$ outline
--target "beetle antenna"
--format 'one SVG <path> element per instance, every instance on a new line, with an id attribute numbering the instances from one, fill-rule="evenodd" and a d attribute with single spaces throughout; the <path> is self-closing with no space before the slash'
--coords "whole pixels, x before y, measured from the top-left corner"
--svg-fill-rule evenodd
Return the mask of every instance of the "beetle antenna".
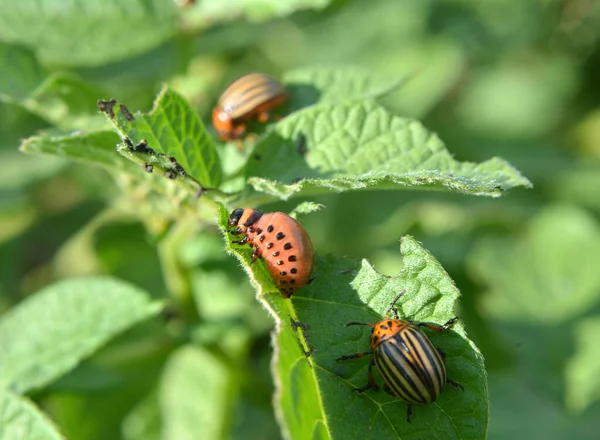
<path id="1" fill-rule="evenodd" d="M 404 290 L 403 290 L 395 297 L 386 313 L 386 320 L 390 312 L 394 312 L 394 317 L 395 319 L 399 319 L 398 314 L 398 312 L 395 306 L 398 300 L 404 295 L 406 291 Z"/>
<path id="2" fill-rule="evenodd" d="M 374 327 L 374 325 L 369 323 L 353 322 L 348 322 L 345 326 L 347 327 L 353 325 L 362 325 L 367 326 Z"/>

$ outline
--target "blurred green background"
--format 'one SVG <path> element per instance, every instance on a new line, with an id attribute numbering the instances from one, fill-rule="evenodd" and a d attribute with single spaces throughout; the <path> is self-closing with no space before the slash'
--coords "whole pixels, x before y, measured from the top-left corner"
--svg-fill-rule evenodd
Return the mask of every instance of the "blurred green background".
<path id="1" fill-rule="evenodd" d="M 207 226 L 194 242 L 162 242 L 151 213 L 141 210 L 126 217 L 117 209 L 122 189 L 105 171 L 49 157 L 24 155 L 17 150 L 22 140 L 34 134 L 110 128 L 107 120 L 97 112 L 96 99 L 115 97 L 133 111 L 148 111 L 162 82 L 186 96 L 209 126 L 211 110 L 221 90 L 238 75 L 257 70 L 279 77 L 291 69 L 313 65 L 358 66 L 389 77 L 413 74 L 405 86 L 384 98 L 382 103 L 400 116 L 414 117 L 439 135 L 458 161 L 481 161 L 500 155 L 534 183 L 533 190 L 517 189 L 498 199 L 416 191 L 346 193 L 311 198 L 327 208 L 302 219 L 319 253 L 369 259 L 379 272 L 391 275 L 400 271 L 399 237 L 411 233 L 441 262 L 463 293 L 460 314 L 469 335 L 485 355 L 489 378 L 491 409 L 489 439 L 596 439 L 600 408 L 600 255 L 600 2 L 592 0 L 475 0 L 199 1 L 183 7 L 166 0 L 121 2 L 113 1 L 39 2 L 11 0 L 0 7 L 0 313 L 58 278 L 91 273 L 108 273 L 144 288 L 160 299 L 178 290 L 171 271 L 181 269 L 194 297 L 164 323 L 146 323 L 119 337 L 66 377 L 33 397 L 71 440 L 158 438 L 160 427 L 177 408 L 157 401 L 167 356 L 183 340 L 191 339 L 219 353 L 221 337 L 245 341 L 233 358 L 240 391 L 225 438 L 272 439 L 280 436 L 271 408 L 273 386 L 269 372 L 271 319 L 254 300 L 252 289 L 236 263 L 224 254 L 216 228 Z M 264 211 L 293 209 L 296 201 L 263 206 Z M 175 253 L 178 267 L 169 267 Z"/>

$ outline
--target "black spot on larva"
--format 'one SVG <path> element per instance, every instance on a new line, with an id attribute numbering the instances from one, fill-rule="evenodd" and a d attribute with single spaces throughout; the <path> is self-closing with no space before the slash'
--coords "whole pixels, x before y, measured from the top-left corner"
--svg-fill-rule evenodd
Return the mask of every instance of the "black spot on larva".
<path id="1" fill-rule="evenodd" d="M 286 276 L 287 274 L 287 272 L 285 271 L 281 271 L 280 274 L 282 276 Z"/>
<path id="2" fill-rule="evenodd" d="M 284 250 L 290 250 L 292 247 L 291 243 L 286 243 L 284 246 Z"/>
<path id="3" fill-rule="evenodd" d="M 282 280 L 281 279 L 280 284 L 285 285 L 283 284 L 287 284 L 287 281 L 286 280 Z"/>
<path id="4" fill-rule="evenodd" d="M 297 273 L 297 269 L 295 268 L 293 268 L 289 271 L 293 274 L 296 274 Z"/>
<path id="5" fill-rule="evenodd" d="M 282 265 L 285 263 L 283 261 L 279 260 L 278 262 L 277 260 L 277 265 Z"/>
<path id="6" fill-rule="evenodd" d="M 129 149 L 133 149 L 134 146 L 133 143 L 130 138 L 124 136 L 123 141 Z"/>
<path id="7" fill-rule="evenodd" d="M 388 330 L 388 327 L 384 325 L 382 325 L 381 324 L 380 329 L 384 330 Z"/>
<path id="8" fill-rule="evenodd" d="M 267 249 L 271 249 L 274 245 L 273 243 L 268 243 L 267 245 Z"/>
<path id="9" fill-rule="evenodd" d="M 167 171 L 166 171 L 164 175 L 168 178 L 172 180 L 176 179 L 177 175 L 177 174 L 169 170 Z"/>
<path id="10" fill-rule="evenodd" d="M 281 240 L 286 237 L 285 236 L 282 232 L 278 232 L 276 235 L 276 239 L 279 240 Z"/>
<path id="11" fill-rule="evenodd" d="M 275 257 L 279 256 L 280 252 L 278 251 L 274 251 L 272 255 Z"/>
<path id="12" fill-rule="evenodd" d="M 260 235 L 261 233 L 262 235 L 263 230 L 261 228 L 257 228 L 256 231 L 256 233 Z"/>
<path id="13" fill-rule="evenodd" d="M 267 232 L 273 232 L 274 228 L 272 225 L 269 225 L 267 228 Z"/>
<path id="14" fill-rule="evenodd" d="M 376 335 L 375 334 L 372 338 L 372 343 L 375 344 L 379 339 L 380 338 Z"/>
<path id="15" fill-rule="evenodd" d="M 391 328 L 393 325 L 392 321 L 387 320 L 389 321 L 387 321 L 387 326 Z"/>
<path id="16" fill-rule="evenodd" d="M 297 261 L 297 260 L 296 256 L 293 255 L 289 257 L 288 260 L 288 261 L 293 262 Z"/>
<path id="17" fill-rule="evenodd" d="M 153 171 L 153 165 L 148 163 L 145 163 L 144 166 L 144 170 L 149 173 L 152 173 Z"/>
<path id="18" fill-rule="evenodd" d="M 264 234 L 263 236 L 260 236 L 259 239 L 260 242 L 263 242 L 265 238 Z"/>
<path id="19" fill-rule="evenodd" d="M 296 280 L 292 280 L 294 279 L 290 280 L 290 284 L 296 284 Z"/>

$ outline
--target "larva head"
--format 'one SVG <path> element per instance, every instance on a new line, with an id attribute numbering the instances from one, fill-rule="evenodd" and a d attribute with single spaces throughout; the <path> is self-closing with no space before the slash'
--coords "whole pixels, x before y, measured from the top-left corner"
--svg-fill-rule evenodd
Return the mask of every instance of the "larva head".
<path id="1" fill-rule="evenodd" d="M 237 226 L 241 226 L 248 227 L 252 225 L 258 221 L 262 217 L 263 213 L 260 211 L 250 208 L 239 208 L 232 211 L 229 217 L 228 221 L 229 227 Z"/>

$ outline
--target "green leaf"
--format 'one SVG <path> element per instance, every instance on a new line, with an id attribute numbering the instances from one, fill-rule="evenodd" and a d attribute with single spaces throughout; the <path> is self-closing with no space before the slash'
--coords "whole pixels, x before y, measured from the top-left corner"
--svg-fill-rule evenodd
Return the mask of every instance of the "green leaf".
<path id="1" fill-rule="evenodd" d="M 34 405 L 30 401 L 7 390 L 0 388 L 0 438 L 7 440 L 64 440 L 64 438 L 48 418 Z"/>
<path id="2" fill-rule="evenodd" d="M 494 396 L 491 402 L 491 409 L 492 415 L 488 438 L 500 440 L 528 439 L 551 440 L 580 439 L 595 439 L 600 413 L 597 406 L 576 417 L 567 414 L 563 404 L 554 393 L 549 392 L 550 385 L 546 382 L 543 388 L 533 386 L 513 369 L 506 371 L 498 371 L 489 374 L 490 394 Z M 532 423 L 532 421 L 544 421 L 541 423 Z"/>
<path id="3" fill-rule="evenodd" d="M 35 89 L 46 77 L 46 73 L 37 61 L 32 52 L 20 46 L 5 44 L 0 41 L 0 63 L 3 67 L 0 71 L 0 100 L 14 101 L 18 101 L 23 99 L 30 95 Z"/>
<path id="4" fill-rule="evenodd" d="M 222 172 L 219 160 L 212 137 L 208 133 L 203 123 L 195 112 L 181 96 L 165 87 L 159 94 L 151 111 L 147 114 L 136 114 L 133 120 L 124 113 L 122 106 L 114 106 L 114 117 L 110 119 L 121 136 L 130 138 L 135 144 L 144 139 L 148 142 L 148 147 L 159 153 L 174 157 L 187 173 L 195 178 L 204 186 L 217 187 L 221 180 Z M 127 150 L 119 149 L 123 153 Z"/>
<path id="5" fill-rule="evenodd" d="M 68 136 L 52 137 L 33 137 L 24 141 L 20 147 L 21 151 L 26 153 L 41 154 L 62 157 L 102 167 L 120 176 L 126 175 L 139 183 L 143 183 L 158 192 L 166 195 L 173 196 L 174 186 L 183 186 L 188 193 L 191 186 L 198 187 L 195 183 L 183 179 L 171 180 L 158 175 L 148 173 L 144 170 L 143 166 L 148 158 L 141 158 L 135 162 L 127 160 L 117 153 L 114 148 L 119 139 L 113 131 L 99 131 Z M 161 166 L 166 166 L 167 158 L 162 158 Z"/>
<path id="6" fill-rule="evenodd" d="M 57 73 L 50 76 L 43 82 L 39 86 L 24 103 L 27 108 L 65 130 L 72 129 L 85 129 L 106 128 L 106 123 L 103 117 L 99 115 L 96 103 L 98 97 L 103 95 L 103 90 L 89 84 L 73 74 Z"/>
<path id="7" fill-rule="evenodd" d="M 65 3 L 60 0 L 50 0 L 40 4 L 14 1 L 6 2 L 0 15 L 0 40 L 21 44 L 31 47 L 44 63 L 72 66 L 95 66 L 127 58 L 154 48 L 171 38 L 177 30 L 176 14 L 177 10 L 173 2 L 158 0 L 133 0 L 126 2 L 115 0 L 76 0 Z M 135 25 L 143 22 L 143 26 Z"/>
<path id="8" fill-rule="evenodd" d="M 318 105 L 299 111 L 282 120 L 256 147 L 255 154 L 260 160 L 250 160 L 245 170 L 248 181 L 256 190 L 278 198 L 287 199 L 293 196 L 304 196 L 331 191 L 336 192 L 360 189 L 401 189 L 405 188 L 444 189 L 467 194 L 498 196 L 508 189 L 518 186 L 530 187 L 531 183 L 505 161 L 495 158 L 480 164 L 455 161 L 437 136 L 423 127 L 419 122 L 394 116 L 370 100 L 330 105 Z"/>
<path id="9" fill-rule="evenodd" d="M 600 300 L 600 273 L 597 269 L 600 265 L 600 227 L 593 217 L 579 208 L 566 205 L 548 206 L 532 219 L 519 237 L 509 240 L 504 237 L 482 239 L 471 253 L 468 263 L 473 273 L 487 285 L 490 291 L 484 298 L 483 305 L 489 314 L 499 319 L 544 323 L 560 323 L 577 316 Z"/>
<path id="10" fill-rule="evenodd" d="M 565 372 L 566 404 L 567 408 L 578 415 L 591 405 L 600 399 L 600 377 L 597 372 L 600 371 L 600 347 L 598 343 L 598 336 L 600 333 L 600 317 L 596 316 L 584 320 L 577 324 L 575 331 L 576 341 L 576 350 L 574 356 L 569 357 Z"/>
<path id="11" fill-rule="evenodd" d="M 286 88 L 291 94 L 290 102 L 296 110 L 316 103 L 323 104 L 331 104 L 360 99 L 375 98 L 387 94 L 406 82 L 408 76 L 394 78 L 382 77 L 367 70 L 357 67 L 342 68 L 338 67 L 307 67 L 287 72 L 283 78 Z"/>
<path id="12" fill-rule="evenodd" d="M 0 318 L 0 364 L 4 365 L 0 372 L 0 384 L 21 392 L 43 387 L 74 368 L 80 361 L 88 356 L 111 338 L 159 311 L 160 305 L 150 302 L 146 293 L 128 284 L 106 277 L 91 277 L 67 280 L 56 283 L 35 294 L 8 312 Z"/>
<path id="13" fill-rule="evenodd" d="M 251 21 L 261 22 L 275 18 L 289 15 L 298 10 L 311 8 L 316 9 L 321 9 L 327 6 L 332 0 L 289 0 L 285 1 L 275 0 L 231 0 L 227 2 L 216 2 L 212 0 L 197 0 L 195 5 L 191 7 L 189 13 L 192 16 L 185 18 L 200 25 L 208 26 L 221 21 L 230 21 L 234 19 L 238 19 L 242 16 Z"/>
<path id="14" fill-rule="evenodd" d="M 161 440 L 161 424 L 159 403 L 158 399 L 157 392 L 152 392 L 132 409 L 126 416 L 123 421 L 122 430 L 124 440 Z"/>
<path id="15" fill-rule="evenodd" d="M 219 359 L 209 352 L 199 347 L 187 346 L 173 354 L 167 365 L 162 379 L 160 395 L 163 425 L 163 439 L 180 440 L 206 438 L 224 438 L 228 428 L 229 420 L 232 409 L 232 391 L 233 371 L 224 361 Z"/>
<path id="16" fill-rule="evenodd" d="M 448 376 L 465 386 L 464 392 L 448 386 L 434 404 L 415 408 L 412 423 L 406 423 L 406 403 L 383 392 L 369 392 L 364 395 L 354 394 L 353 389 L 366 384 L 368 359 L 340 363 L 335 361 L 339 356 L 369 350 L 368 331 L 358 327 L 344 328 L 348 321 L 375 322 L 381 320 L 393 298 L 403 290 L 407 293 L 398 301 L 401 317 L 422 321 L 443 323 L 454 316 L 459 293 L 453 282 L 437 261 L 409 235 L 402 238 L 403 270 L 396 276 L 390 277 L 377 273 L 368 262 L 316 255 L 314 281 L 300 290 L 289 301 L 282 298 L 261 260 L 251 265 L 249 249 L 232 244 L 228 238 L 226 248 L 239 259 L 258 291 L 258 298 L 277 319 L 274 371 L 276 386 L 275 407 L 284 432 L 289 438 L 401 438 L 422 439 L 439 438 L 441 431 L 446 439 L 484 439 L 488 422 L 488 401 L 486 375 L 481 354 L 467 337 L 461 323 L 457 324 L 452 331 L 441 334 L 428 334 L 436 346 L 442 347 L 447 356 Z M 224 231 L 227 223 L 227 212 L 221 206 L 218 223 Z M 290 317 L 306 326 L 307 330 L 292 330 Z M 304 351 L 313 348 L 311 356 L 306 358 Z"/>

